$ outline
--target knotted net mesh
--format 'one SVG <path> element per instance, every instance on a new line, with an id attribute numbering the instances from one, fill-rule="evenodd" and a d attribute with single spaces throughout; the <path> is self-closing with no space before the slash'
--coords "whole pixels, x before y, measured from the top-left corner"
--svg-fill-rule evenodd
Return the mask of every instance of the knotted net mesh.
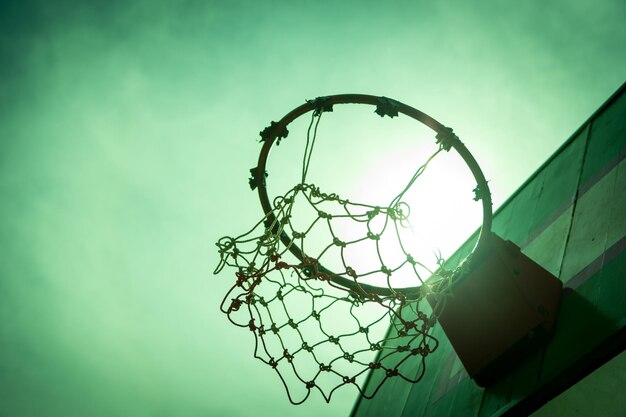
<path id="1" fill-rule="evenodd" d="M 426 295 L 446 292 L 451 275 L 440 270 L 434 284 L 425 284 L 424 272 L 432 274 L 403 248 L 400 231 L 408 206 L 400 202 L 394 207 L 379 207 L 352 203 L 333 194 L 324 194 L 312 184 L 298 184 L 286 194 L 274 200 L 273 209 L 252 230 L 236 238 L 224 237 L 218 243 L 221 260 L 218 271 L 227 265 L 235 269 L 236 282 L 225 297 L 221 307 L 235 325 L 248 328 L 255 336 L 255 356 L 274 369 L 284 383 L 291 401 L 300 404 L 317 388 L 328 402 L 334 391 L 345 385 L 354 385 L 366 398 L 371 398 L 388 378 L 399 377 L 411 382 L 418 382 L 424 374 L 426 357 L 438 347 L 438 341 L 428 332 L 435 323 L 435 316 L 424 314 L 422 304 Z M 314 253 L 308 251 L 307 239 L 317 227 L 326 231 L 330 239 Z M 302 204 L 316 213 L 309 226 L 296 225 L 292 215 Z M 377 268 L 358 269 L 353 263 L 363 259 L 361 247 L 369 245 L 375 249 L 370 264 L 378 264 Z M 397 243 L 401 256 L 387 257 L 382 249 L 384 238 L 393 238 Z M 379 384 L 368 392 L 361 390 L 363 379 L 368 371 L 379 374 Z M 394 276 L 402 277 L 404 285 L 422 285 L 409 296 L 394 286 Z M 344 220 L 358 225 L 349 241 L 342 235 L 341 224 Z M 363 282 L 367 279 L 387 283 L 382 295 Z M 295 243 L 303 252 L 301 261 L 289 251 Z M 410 372 L 403 372 L 402 366 L 407 361 L 411 362 Z M 336 283 L 341 278 L 353 284 L 348 287 Z M 281 239 L 285 234 L 294 238 L 286 245 Z M 395 328 L 385 334 L 390 322 Z M 331 272 L 325 265 L 337 266 Z"/>

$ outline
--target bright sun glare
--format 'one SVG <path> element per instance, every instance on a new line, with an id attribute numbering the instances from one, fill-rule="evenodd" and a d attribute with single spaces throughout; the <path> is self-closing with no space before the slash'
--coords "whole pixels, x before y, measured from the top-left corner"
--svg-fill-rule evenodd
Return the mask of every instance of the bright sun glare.
<path id="1" fill-rule="evenodd" d="M 482 208 L 480 203 L 473 200 L 473 190 L 476 186 L 474 178 L 462 159 L 451 150 L 450 154 L 443 152 L 430 162 L 424 172 L 411 187 L 402 199 L 410 208 L 409 216 L 399 231 L 407 252 L 431 270 L 436 270 L 439 257 L 446 259 L 451 256 L 472 233 L 480 226 L 482 217 Z M 407 183 L 407 177 L 400 174 L 382 176 L 365 172 L 363 177 L 354 185 L 353 194 L 355 202 L 388 189 L 399 190 Z M 400 165 L 417 168 L 421 163 L 417 156 L 399 149 L 381 156 L 381 166 L 391 167 L 395 165 Z M 392 252 L 396 249 L 395 241 L 381 241 L 381 252 Z"/>

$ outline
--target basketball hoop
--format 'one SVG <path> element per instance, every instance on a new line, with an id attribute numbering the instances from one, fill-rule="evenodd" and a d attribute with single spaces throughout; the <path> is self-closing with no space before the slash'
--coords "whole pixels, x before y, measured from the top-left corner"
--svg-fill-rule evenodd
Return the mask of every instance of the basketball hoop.
<path id="1" fill-rule="evenodd" d="M 221 309 L 235 325 L 249 329 L 255 336 L 255 356 L 275 370 L 284 384 L 291 402 L 298 404 L 306 400 L 313 389 L 318 389 L 327 402 L 339 387 L 354 385 L 363 397 L 372 398 L 388 378 L 400 377 L 414 384 L 424 376 L 426 357 L 436 350 L 439 342 L 430 334 L 455 281 L 462 277 L 490 233 L 492 220 L 491 196 L 487 182 L 477 162 L 453 131 L 422 112 L 393 99 L 359 94 L 324 96 L 308 101 L 260 132 L 262 147 L 257 165 L 250 170 L 249 185 L 258 192 L 264 217 L 247 232 L 235 237 L 223 237 L 217 242 L 220 258 L 215 274 L 227 266 L 234 269 L 235 283 L 223 300 Z M 434 133 L 437 149 L 416 171 L 397 196 L 389 204 L 373 205 L 355 202 L 306 182 L 321 116 L 336 105 L 360 104 L 374 106 L 376 114 L 392 118 L 402 114 L 430 128 Z M 426 169 L 433 158 L 452 150 L 456 151 L 468 166 L 476 182 L 474 199 L 482 204 L 482 225 L 479 237 L 471 254 L 454 270 L 445 269 L 441 259 L 437 270 L 432 270 L 410 252 L 399 233 L 411 211 L 403 196 Z M 290 123 L 311 112 L 300 179 L 287 193 L 270 200 L 266 184 L 266 166 L 270 149 L 288 136 Z M 352 246 L 367 244 L 375 248 L 379 267 L 362 268 L 344 255 Z M 380 252 L 380 239 L 394 239 L 400 261 L 388 265 Z M 324 229 L 329 240 L 313 253 L 308 240 L 311 230 Z M 351 222 L 363 231 L 361 235 L 347 239 L 338 231 L 337 222 Z M 368 371 L 379 374 L 380 383 L 365 393 L 359 383 Z M 380 324 L 387 326 L 390 320 L 394 328 L 382 337 L 374 338 L 372 329 Z M 306 225 L 296 224 L 294 217 L 303 210 L 311 212 L 311 220 Z M 348 316 L 343 329 L 337 329 L 338 313 Z M 423 299 L 437 300 L 429 315 Z M 396 285 L 395 276 L 407 277 L 404 281 L 413 285 Z M 332 256 L 339 261 L 330 268 L 325 261 Z M 403 363 L 417 364 L 407 373 Z M 377 360 L 371 361 L 372 352 L 380 352 Z"/>

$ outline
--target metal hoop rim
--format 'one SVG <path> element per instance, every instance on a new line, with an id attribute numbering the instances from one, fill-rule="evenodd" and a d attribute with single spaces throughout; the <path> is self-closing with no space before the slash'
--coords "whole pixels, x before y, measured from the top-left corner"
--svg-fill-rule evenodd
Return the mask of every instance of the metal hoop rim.
<path id="1" fill-rule="evenodd" d="M 471 253 L 464 259 L 469 259 L 485 245 L 491 232 L 493 216 L 491 195 L 488 183 L 479 165 L 467 148 L 450 129 L 428 115 L 412 107 L 393 99 L 382 96 L 378 96 L 363 94 L 341 94 L 319 97 L 313 100 L 308 100 L 288 113 L 277 122 L 272 122 L 270 127 L 261 132 L 263 144 L 259 157 L 256 169 L 257 175 L 265 176 L 267 160 L 273 144 L 286 136 L 285 132 L 288 125 L 299 117 L 311 111 L 324 111 L 336 104 L 363 104 L 377 106 L 376 113 L 382 116 L 386 115 L 393 117 L 399 114 L 403 114 L 425 125 L 434 131 L 437 139 L 447 150 L 453 148 L 458 153 L 468 166 L 477 183 L 475 200 L 482 200 L 483 217 L 478 239 Z M 394 289 L 359 283 L 336 274 L 320 265 L 319 270 L 330 276 L 332 281 L 353 291 L 355 295 L 368 297 L 372 294 L 386 297 L 402 295 L 407 298 L 419 298 L 421 294 L 421 286 Z M 264 213 L 271 223 L 274 219 L 273 211 L 264 178 L 256 183 L 259 199 Z M 303 262 L 304 256 L 300 248 L 284 231 L 280 236 L 281 240 L 295 257 Z"/>

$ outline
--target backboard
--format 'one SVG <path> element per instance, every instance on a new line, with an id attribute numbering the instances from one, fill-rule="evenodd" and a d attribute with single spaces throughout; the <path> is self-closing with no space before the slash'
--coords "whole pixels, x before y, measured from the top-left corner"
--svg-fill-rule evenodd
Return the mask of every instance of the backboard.
<path id="1" fill-rule="evenodd" d="M 387 381 L 374 400 L 359 399 L 353 410 L 352 416 L 481 416 L 528 415 L 624 350 L 626 343 L 626 250 L 626 83 L 548 159 L 495 213 L 493 227 L 495 233 L 519 246 L 525 254 L 563 282 L 562 298 L 554 336 L 510 373 L 486 388 L 479 387 L 469 378 L 440 326 L 436 327 L 435 336 L 443 341 L 430 363 L 428 372 L 419 384 L 411 385 L 400 379 Z M 473 246 L 476 236 L 472 236 L 448 262 L 453 263 L 463 259 Z M 377 383 L 371 377 L 366 384 Z"/>

